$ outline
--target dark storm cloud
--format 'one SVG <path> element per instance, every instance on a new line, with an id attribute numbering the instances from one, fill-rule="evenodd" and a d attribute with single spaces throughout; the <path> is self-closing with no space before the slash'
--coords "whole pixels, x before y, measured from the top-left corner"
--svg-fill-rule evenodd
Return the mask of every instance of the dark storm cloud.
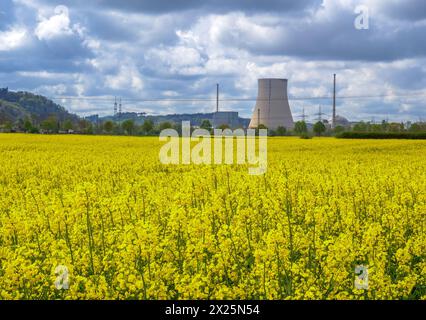
<path id="1" fill-rule="evenodd" d="M 306 9 L 315 5 L 318 5 L 322 2 L 318 0 L 301 0 L 297 1 L 285 0 L 271 0 L 267 1 L 251 0 L 236 0 L 232 1 L 226 0 L 212 0 L 208 1 L 190 0 L 176 0 L 172 1 L 166 0 L 159 0 L 155 1 L 145 0 L 136 0 L 120 1 L 120 5 L 116 0 L 104 0 L 100 2 L 112 7 L 117 8 L 125 8 L 129 10 L 137 10 L 143 12 L 160 13 L 174 11 L 193 10 L 197 9 L 202 10 L 206 13 L 220 13 L 232 11 L 255 12 L 288 12 Z"/>
<path id="2" fill-rule="evenodd" d="M 52 0 L 15 1 L 0 0 L 0 30 L 8 42 L 0 40 L 0 87 L 8 85 L 13 89 L 27 89 L 50 95 L 60 94 L 81 95 L 116 95 L 125 98 L 180 97 L 214 97 L 216 83 L 220 83 L 222 97 L 256 97 L 256 82 L 258 77 L 280 76 L 290 78 L 289 91 L 294 96 L 329 96 L 331 88 L 328 76 L 335 72 L 339 74 L 339 89 L 347 95 L 355 95 L 417 90 L 426 88 L 425 62 L 426 52 L 425 34 L 426 0 L 373 0 L 358 1 L 370 7 L 370 29 L 358 31 L 354 26 L 356 0 L 323 1 L 319 0 L 233 0 L 191 0 L 123 1 L 101 0 L 72 0 L 63 2 L 69 9 L 68 20 L 62 16 L 60 21 L 49 20 L 56 14 L 54 8 L 62 1 Z M 425 111 L 413 100 L 402 108 L 399 101 L 373 101 L 348 102 L 346 113 L 355 119 L 357 114 L 400 114 L 402 110 L 409 110 L 413 116 Z M 146 106 L 160 112 L 197 112 L 213 110 L 215 104 L 179 104 Z M 223 108 L 239 110 L 246 116 L 250 116 L 253 102 L 241 103 L 223 103 Z M 69 105 L 75 110 L 88 113 L 101 110 L 107 113 L 112 110 L 88 103 L 83 105 Z M 316 102 L 293 102 L 298 112 L 305 103 L 316 109 Z M 26 30 L 25 40 L 19 42 L 15 35 L 21 30 Z M 48 20 L 45 28 L 39 29 L 40 24 Z"/>
<path id="3" fill-rule="evenodd" d="M 56 38 L 46 41 L 40 41 L 38 44 L 41 50 L 40 55 L 46 58 L 46 60 L 78 61 L 78 60 L 93 57 L 92 51 L 86 47 L 78 37 L 73 35 L 69 36 L 65 36 Z"/>
<path id="4" fill-rule="evenodd" d="M 354 27 L 354 22 L 356 15 L 352 10 L 341 10 L 331 20 L 283 22 L 269 27 L 271 36 L 260 37 L 247 28 L 243 30 L 231 25 L 221 36 L 224 45 L 245 48 L 254 54 L 273 55 L 289 55 L 307 59 L 346 60 L 379 61 L 389 61 L 420 56 L 426 56 L 426 43 L 424 39 L 426 32 L 426 25 L 422 24 L 418 25 L 410 24 L 402 26 L 396 25 L 390 25 L 387 21 L 371 19 L 369 30 L 359 30 Z"/>
<path id="5" fill-rule="evenodd" d="M 124 42 L 137 40 L 139 36 L 139 32 L 136 28 L 132 28 L 123 21 L 122 20 L 103 12 L 86 12 L 87 15 L 83 15 L 81 20 L 85 22 L 85 26 L 90 30 L 91 34 L 96 35 L 99 39 Z"/>
<path id="6" fill-rule="evenodd" d="M 390 17 L 404 20 L 413 21 L 426 19 L 426 1 L 422 0 L 405 0 L 403 1 L 383 1 L 381 7 L 380 5 L 379 10 Z"/>
<path id="7" fill-rule="evenodd" d="M 269 0 L 265 1 L 261 0 L 211 0 L 207 1 L 197 0 L 124 0 L 98 0 L 94 1 L 78 0 L 67 1 L 66 5 L 72 8 L 85 8 L 89 7 L 96 8 L 108 8 L 120 11 L 136 12 L 150 14 L 159 14 L 175 12 L 190 11 L 201 11 L 205 14 L 218 13 L 224 13 L 234 11 L 239 11 L 251 13 L 254 12 L 293 12 L 318 7 L 323 2 L 320 0 L 300 0 L 296 1 L 290 0 Z M 47 0 L 43 2 L 55 5 L 59 3 L 55 0 Z"/>
<path id="8" fill-rule="evenodd" d="M 146 46 L 149 45 L 172 44 L 177 42 L 176 28 L 187 28 L 191 26 L 191 21 L 182 16 L 161 15 L 157 16 L 137 15 L 130 15 L 121 12 L 101 11 L 96 11 L 90 10 L 81 12 L 75 15 L 82 24 L 89 30 L 90 36 L 106 41 L 120 43 L 133 43 Z"/>
<path id="9" fill-rule="evenodd" d="M 3 72 L 28 71 L 70 72 L 77 72 L 90 71 L 90 65 L 87 64 L 86 59 L 93 57 L 93 52 L 83 44 L 79 38 L 74 35 L 71 35 L 42 41 L 33 36 L 24 46 L 8 51 L 0 51 L 0 70 Z"/>
<path id="10" fill-rule="evenodd" d="M 358 30 L 348 27 L 345 30 L 345 23 L 342 23 L 340 28 L 334 28 L 324 27 L 323 29 L 309 28 L 305 30 L 299 30 L 289 36 L 289 39 L 280 46 L 272 49 L 275 54 L 284 54 L 295 55 L 301 57 L 323 59 L 378 61 L 388 61 L 426 55 L 426 42 L 422 41 L 426 32 L 426 26 L 411 26 L 405 29 L 393 30 L 389 32 L 373 26 L 370 30 Z M 307 35 L 302 38 L 302 34 Z"/>

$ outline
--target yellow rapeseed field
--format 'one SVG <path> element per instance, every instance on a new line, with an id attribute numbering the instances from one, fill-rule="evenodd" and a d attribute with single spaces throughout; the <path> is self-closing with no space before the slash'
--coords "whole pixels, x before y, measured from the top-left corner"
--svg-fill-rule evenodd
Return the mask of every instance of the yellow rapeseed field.
<path id="1" fill-rule="evenodd" d="M 332 138 L 316 138 L 309 140 L 294 138 L 269 138 L 268 143 L 268 166 L 266 175 L 250 176 L 246 165 L 162 165 L 157 158 L 162 143 L 156 138 L 132 137 L 75 136 L 0 134 L 0 299 L 401 299 L 426 299 L 425 229 L 426 205 L 426 141 L 390 140 L 340 140 Z M 368 266 L 368 289 L 357 289 L 354 285 L 356 265 Z M 59 285 L 66 269 L 68 287 Z"/>

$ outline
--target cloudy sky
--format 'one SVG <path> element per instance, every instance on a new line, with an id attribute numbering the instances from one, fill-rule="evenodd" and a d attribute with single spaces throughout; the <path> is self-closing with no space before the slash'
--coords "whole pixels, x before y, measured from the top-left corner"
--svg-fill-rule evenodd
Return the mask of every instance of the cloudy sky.
<path id="1" fill-rule="evenodd" d="M 331 114 L 331 99 L 311 99 L 332 95 L 332 74 L 337 73 L 338 113 L 352 120 L 417 120 L 426 118 L 426 0 L 248 0 L 154 0 L 70 0 L 0 0 L 0 87 L 8 87 L 13 90 L 26 90 L 53 97 L 81 97 L 78 99 L 57 101 L 79 115 L 113 113 L 111 97 L 122 96 L 124 111 L 145 111 L 155 114 L 214 111 L 215 101 L 192 102 L 172 101 L 172 99 L 215 98 L 215 84 L 220 82 L 222 98 L 255 98 L 257 93 L 257 79 L 261 77 L 289 78 L 290 105 L 295 116 L 299 115 L 304 107 L 311 120 L 321 104 L 323 113 Z M 250 117 L 255 101 L 225 101 L 220 104 L 222 109 L 239 111 L 242 116 Z M 357 21 L 365 28 L 367 19 L 360 21 L 360 4 L 364 12 L 368 9 L 368 29 L 355 28 Z M 137 99 L 168 98 L 169 101 L 147 102 Z"/>

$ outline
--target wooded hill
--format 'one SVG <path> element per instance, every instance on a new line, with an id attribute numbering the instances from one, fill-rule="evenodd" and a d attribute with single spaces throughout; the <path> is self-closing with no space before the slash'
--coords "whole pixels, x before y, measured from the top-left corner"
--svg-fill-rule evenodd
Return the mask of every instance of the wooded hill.
<path id="1" fill-rule="evenodd" d="M 42 96 L 20 91 L 16 92 L 10 91 L 6 88 L 0 88 L 0 125 L 15 125 L 19 122 L 29 121 L 35 124 L 39 124 L 48 119 L 54 117 L 59 122 L 69 121 L 73 122 L 77 122 L 80 118 L 76 115 L 69 113 L 65 108 Z"/>

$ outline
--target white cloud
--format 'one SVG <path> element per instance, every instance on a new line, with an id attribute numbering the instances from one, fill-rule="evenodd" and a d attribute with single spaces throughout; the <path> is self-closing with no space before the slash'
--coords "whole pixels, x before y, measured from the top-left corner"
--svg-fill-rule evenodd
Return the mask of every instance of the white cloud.
<path id="1" fill-rule="evenodd" d="M 118 73 L 114 75 L 110 75 L 106 76 L 105 81 L 105 87 L 118 90 L 125 90 L 127 89 L 133 91 L 141 91 L 143 88 L 143 81 L 141 76 L 139 72 L 135 66 L 131 65 L 125 65 L 127 64 L 121 66 Z"/>
<path id="2" fill-rule="evenodd" d="M 193 48 L 181 46 L 176 47 L 160 48 L 156 48 L 150 49 L 146 55 L 146 58 L 152 61 L 157 61 L 163 64 L 167 64 L 173 68 L 186 67 L 190 66 L 199 65 L 202 61 L 199 52 Z"/>
<path id="3" fill-rule="evenodd" d="M 152 48 L 145 54 L 145 58 L 149 67 L 155 69 L 160 72 L 169 72 L 173 74 L 188 75 L 193 75 L 202 74 L 204 71 L 202 67 L 203 60 L 199 52 L 193 48 L 182 46 L 172 47 Z"/>
<path id="4" fill-rule="evenodd" d="M 35 30 L 35 34 L 39 40 L 49 40 L 58 37 L 66 35 L 72 35 L 74 32 L 70 25 L 69 10 L 64 6 L 57 6 L 54 11 L 54 15 L 48 18 L 40 16 L 40 21 L 37 26 Z M 80 31 L 80 27 L 76 30 Z"/>
<path id="5" fill-rule="evenodd" d="M 70 75 L 71 74 L 65 73 L 50 72 L 44 71 L 21 71 L 16 73 L 20 76 L 27 77 L 31 77 L 45 79 L 54 79 L 63 78 Z"/>
<path id="6" fill-rule="evenodd" d="M 171 90 L 166 90 L 162 92 L 163 95 L 167 97 L 174 97 L 179 96 L 179 93 L 175 91 Z"/>
<path id="7" fill-rule="evenodd" d="M 25 29 L 23 28 L 16 28 L 6 31 L 0 31 L 0 51 L 6 51 L 11 50 L 20 46 L 24 43 L 25 37 L 27 33 Z"/>
<path id="8" fill-rule="evenodd" d="M 39 93 L 43 93 L 45 95 L 49 96 L 60 95 L 64 95 L 67 91 L 67 86 L 64 84 L 58 84 L 56 85 L 45 85 L 38 87 L 35 91 Z"/>

